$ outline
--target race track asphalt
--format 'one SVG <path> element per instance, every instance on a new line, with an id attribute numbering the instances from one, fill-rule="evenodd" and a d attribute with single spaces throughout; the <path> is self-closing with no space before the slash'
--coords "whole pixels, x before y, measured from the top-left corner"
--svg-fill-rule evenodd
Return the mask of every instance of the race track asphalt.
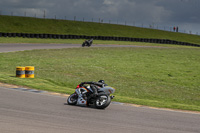
<path id="1" fill-rule="evenodd" d="M 71 48 L 80 48 L 81 46 L 81 44 L 6 44 L 0 43 L 0 52 L 5 52 L 22 51 L 26 50 L 41 49 L 54 49 Z M 155 48 L 165 48 L 167 47 L 163 47 L 149 46 L 143 46 L 127 45 L 105 45 L 97 44 L 93 44 L 92 47 L 145 47 L 150 48 L 148 47 Z"/>
<path id="2" fill-rule="evenodd" d="M 113 103 L 107 108 L 103 110 L 99 110 L 92 107 L 88 107 L 72 106 L 65 104 L 66 100 L 65 96 L 51 94 L 47 92 L 26 89 L 15 86 L 11 86 L 0 83 L 0 133 L 80 133 L 141 133 L 200 133 L 200 113 L 180 111 L 167 110 L 163 109 L 156 109 L 147 107 L 139 106 L 134 106 L 125 104 Z M 12 51 L 11 49 L 17 49 L 10 45 L 11 48 L 7 47 L 2 51 L 2 43 L 0 46 L 0 52 Z M 44 44 L 43 48 L 56 47 Z M 74 45 L 73 43 L 73 47 L 80 47 L 80 45 Z M 25 49 L 19 48 L 22 50 L 31 50 L 29 49 Z M 60 48 L 66 46 L 58 46 Z M 67 45 L 68 48 L 72 45 Z"/>
<path id="3" fill-rule="evenodd" d="M 154 109 L 149 108 L 145 107 L 136 107 L 128 105 L 124 105 L 112 103 L 109 107 L 103 110 L 96 109 L 92 107 L 85 107 L 65 105 L 66 97 L 62 96 L 53 95 L 46 92 L 38 93 L 38 92 L 23 90 L 20 88 L 14 89 L 11 87 L 0 87 L 0 129 L 1 133 L 79 133 L 77 132 L 86 133 L 153 133 L 200 133 L 200 114 L 196 113 L 192 113 L 173 111 Z"/>

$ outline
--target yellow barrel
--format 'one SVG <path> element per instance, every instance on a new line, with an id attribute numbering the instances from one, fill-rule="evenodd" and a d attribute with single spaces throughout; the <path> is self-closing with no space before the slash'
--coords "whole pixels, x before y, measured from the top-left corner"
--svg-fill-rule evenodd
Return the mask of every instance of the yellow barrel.
<path id="1" fill-rule="evenodd" d="M 16 77 L 23 78 L 25 78 L 25 67 L 16 67 Z"/>
<path id="2" fill-rule="evenodd" d="M 26 66 L 25 69 L 25 77 L 28 78 L 34 78 L 34 69 L 35 71 L 34 66 Z"/>

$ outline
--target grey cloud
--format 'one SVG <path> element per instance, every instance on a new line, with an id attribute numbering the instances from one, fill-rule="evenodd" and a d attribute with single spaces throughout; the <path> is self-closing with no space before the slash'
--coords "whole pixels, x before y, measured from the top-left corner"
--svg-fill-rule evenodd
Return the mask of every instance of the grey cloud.
<path id="1" fill-rule="evenodd" d="M 199 23 L 200 21 L 199 13 L 200 11 L 200 1 L 198 0 L 175 0 L 177 1 L 171 0 L 169 0 L 164 2 L 160 2 L 157 4 L 163 7 L 167 10 L 171 12 L 171 14 L 168 21 L 173 21 L 181 23 L 182 22 L 194 22 Z"/>

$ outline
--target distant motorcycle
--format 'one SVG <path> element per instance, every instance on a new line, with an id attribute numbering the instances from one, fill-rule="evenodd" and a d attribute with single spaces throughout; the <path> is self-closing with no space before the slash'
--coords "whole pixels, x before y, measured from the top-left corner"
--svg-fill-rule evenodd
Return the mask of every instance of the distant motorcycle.
<path id="1" fill-rule="evenodd" d="M 88 106 L 91 104 L 92 104 L 98 109 L 103 109 L 107 107 L 108 107 L 111 102 L 111 98 L 112 99 L 115 97 L 109 95 L 115 92 L 115 89 L 113 87 L 107 86 L 102 87 L 104 88 L 99 88 L 98 91 L 98 96 L 92 96 L 93 92 L 89 84 L 89 86 L 82 85 L 78 85 L 75 90 L 75 92 L 68 97 L 67 102 L 69 105 L 73 105 Z"/>
<path id="2" fill-rule="evenodd" d="M 93 39 L 89 39 L 91 40 L 85 40 L 82 45 L 82 47 L 88 46 L 89 47 L 92 45 L 93 41 Z"/>

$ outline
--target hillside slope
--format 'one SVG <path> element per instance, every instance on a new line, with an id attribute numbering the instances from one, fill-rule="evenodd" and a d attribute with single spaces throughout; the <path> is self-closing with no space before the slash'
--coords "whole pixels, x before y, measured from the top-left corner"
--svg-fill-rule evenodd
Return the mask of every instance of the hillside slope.
<path id="1" fill-rule="evenodd" d="M 112 36 L 123 37 L 144 38 L 165 39 L 167 39 L 191 43 L 200 44 L 200 36 L 194 35 L 164 31 L 153 29 L 149 29 L 130 26 L 119 25 L 111 24 L 96 23 L 88 22 L 82 22 L 65 20 L 45 19 L 33 18 L 27 17 L 5 16 L 0 16 L 0 32 L 4 32 L 23 33 L 38 33 L 59 34 L 67 34 L 78 35 L 99 36 Z"/>

